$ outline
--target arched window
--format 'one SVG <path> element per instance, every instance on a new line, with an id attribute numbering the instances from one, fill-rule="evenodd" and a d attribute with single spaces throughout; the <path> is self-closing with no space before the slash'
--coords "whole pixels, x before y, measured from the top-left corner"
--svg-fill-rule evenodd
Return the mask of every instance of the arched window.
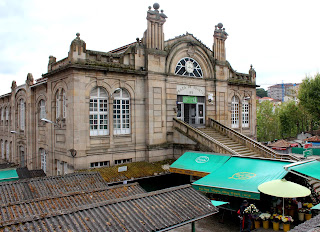
<path id="1" fill-rule="evenodd" d="M 6 109 L 6 120 L 8 126 L 9 118 L 9 106 L 7 106 Z"/>
<path id="2" fill-rule="evenodd" d="M 40 100 L 39 105 L 39 119 L 46 118 L 46 104 L 45 100 Z"/>
<path id="3" fill-rule="evenodd" d="M 4 150 L 4 140 L 1 140 L 1 157 L 3 161 L 5 157 Z"/>
<path id="4" fill-rule="evenodd" d="M 65 118 L 66 118 L 66 93 L 64 89 L 62 89 L 62 117 Z"/>
<path id="5" fill-rule="evenodd" d="M 235 96 L 232 97 L 231 108 L 231 127 L 234 128 L 238 128 L 239 126 L 239 99 Z"/>
<path id="6" fill-rule="evenodd" d="M 21 99 L 20 102 L 20 129 L 23 130 L 25 129 L 25 103 L 23 99 Z"/>
<path id="7" fill-rule="evenodd" d="M 55 101 L 56 108 L 55 106 L 56 114 L 56 118 L 57 120 L 60 116 L 60 102 L 59 91 L 57 91 L 55 95 L 55 100 L 56 102 Z"/>
<path id="8" fill-rule="evenodd" d="M 130 96 L 127 90 L 118 88 L 113 94 L 113 116 L 114 134 L 129 134 L 130 132 Z"/>
<path id="9" fill-rule="evenodd" d="M 46 153 L 45 149 L 41 148 L 40 147 L 39 151 L 41 159 L 41 168 L 46 174 L 46 164 L 47 160 L 46 157 Z"/>
<path id="10" fill-rule="evenodd" d="M 108 135 L 109 134 L 108 125 L 108 94 L 106 90 L 104 88 L 100 87 L 96 87 L 91 91 L 90 95 L 89 112 L 90 136 L 104 135 Z"/>
<path id="11" fill-rule="evenodd" d="M 4 113 L 5 109 L 3 108 L 1 108 L 1 123 L 3 123 L 4 119 Z"/>
<path id="12" fill-rule="evenodd" d="M 242 127 L 249 127 L 249 104 L 247 100 L 248 99 L 243 99 L 242 104 Z"/>
<path id="13" fill-rule="evenodd" d="M 10 156 L 10 144 L 7 140 L 5 144 L 6 144 L 6 160 L 9 160 Z"/>

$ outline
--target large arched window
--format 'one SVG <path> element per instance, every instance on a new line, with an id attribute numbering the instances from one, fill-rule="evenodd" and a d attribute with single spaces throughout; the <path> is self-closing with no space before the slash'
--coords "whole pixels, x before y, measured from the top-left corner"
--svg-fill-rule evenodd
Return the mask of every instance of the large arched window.
<path id="1" fill-rule="evenodd" d="M 39 105 L 39 119 L 46 118 L 46 104 L 45 100 L 40 100 Z"/>
<path id="2" fill-rule="evenodd" d="M 235 96 L 232 97 L 231 108 L 231 127 L 234 128 L 238 128 L 239 126 L 239 99 Z"/>
<path id="3" fill-rule="evenodd" d="M 9 110 L 9 106 L 7 106 L 6 109 L 6 124 L 9 125 L 9 114 L 10 116 Z"/>
<path id="4" fill-rule="evenodd" d="M 1 140 L 1 157 L 3 161 L 5 157 L 4 150 L 4 140 Z"/>
<path id="5" fill-rule="evenodd" d="M 55 95 L 55 104 L 56 118 L 57 120 L 60 116 L 60 102 L 59 98 L 60 100 L 59 95 L 59 91 L 57 91 Z"/>
<path id="6" fill-rule="evenodd" d="M 197 61 L 195 59 L 188 57 L 183 57 L 177 64 L 175 70 L 175 74 L 178 75 L 193 77 L 203 77 L 202 69 L 201 68 Z"/>
<path id="7" fill-rule="evenodd" d="M 104 135 L 108 135 L 109 134 L 108 125 L 108 94 L 106 90 L 104 88 L 100 87 L 96 87 L 91 91 L 90 95 L 89 112 L 90 110 L 89 116 L 90 132 L 90 136 Z"/>
<path id="8" fill-rule="evenodd" d="M 66 118 L 66 93 L 64 89 L 62 89 L 62 118 Z"/>
<path id="9" fill-rule="evenodd" d="M 247 99 L 244 98 L 242 102 L 242 127 L 249 127 L 249 104 L 247 100 Z"/>
<path id="10" fill-rule="evenodd" d="M 23 130 L 25 129 L 25 103 L 23 99 L 21 99 L 20 102 L 20 119 L 19 117 L 20 123 L 20 129 Z"/>
<path id="11" fill-rule="evenodd" d="M 7 140 L 5 144 L 6 144 L 6 159 L 9 160 L 10 156 L 10 144 Z"/>
<path id="12" fill-rule="evenodd" d="M 129 134 L 130 132 L 130 96 L 127 90 L 119 88 L 113 94 L 113 118 L 114 134 Z"/>
<path id="13" fill-rule="evenodd" d="M 4 119 L 4 113 L 5 109 L 3 108 L 1 108 L 1 123 L 3 123 Z"/>
<path id="14" fill-rule="evenodd" d="M 41 148 L 40 147 L 39 151 L 41 159 L 41 168 L 46 174 L 46 165 L 47 161 L 45 149 Z"/>

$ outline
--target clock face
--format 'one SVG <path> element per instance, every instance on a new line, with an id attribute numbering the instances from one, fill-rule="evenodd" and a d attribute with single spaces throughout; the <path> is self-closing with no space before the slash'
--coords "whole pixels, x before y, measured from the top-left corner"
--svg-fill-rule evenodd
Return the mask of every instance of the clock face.
<path id="1" fill-rule="evenodd" d="M 186 58 L 182 58 L 178 63 L 175 69 L 175 74 L 178 75 L 193 77 L 201 77 L 203 76 L 201 68 L 199 64 L 193 58 L 185 57 Z"/>
<path id="2" fill-rule="evenodd" d="M 187 61 L 185 65 L 185 68 L 188 73 L 192 73 L 194 70 L 194 66 L 192 62 L 191 61 Z"/>

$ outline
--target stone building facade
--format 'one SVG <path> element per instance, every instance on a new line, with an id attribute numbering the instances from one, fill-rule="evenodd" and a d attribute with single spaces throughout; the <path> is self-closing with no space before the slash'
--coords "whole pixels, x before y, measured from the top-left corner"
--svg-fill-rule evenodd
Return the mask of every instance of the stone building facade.
<path id="1" fill-rule="evenodd" d="M 104 52 L 88 50 L 85 42 L 80 39 L 80 34 L 73 40 L 67 57 L 59 61 L 53 56 L 49 56 L 48 72 L 35 81 L 32 74 L 28 74 L 25 84 L 18 86 L 13 80 L 11 93 L 0 96 L 0 139 L 2 159 L 35 169 L 43 168 L 48 175 L 63 174 L 79 169 L 112 165 L 145 160 L 149 162 L 171 158 L 174 152 L 173 118 L 176 117 L 194 126 L 204 126 L 209 117 L 251 137 L 256 137 L 256 105 L 255 92 L 256 72 L 251 66 L 248 74 L 239 73 L 234 70 L 226 59 L 225 42 L 228 36 L 221 23 L 215 26 L 212 50 L 192 35 L 188 33 L 165 41 L 163 26 L 167 18 L 157 3 L 147 11 L 147 28 L 141 40 L 137 38 L 136 42 L 108 52 Z"/>

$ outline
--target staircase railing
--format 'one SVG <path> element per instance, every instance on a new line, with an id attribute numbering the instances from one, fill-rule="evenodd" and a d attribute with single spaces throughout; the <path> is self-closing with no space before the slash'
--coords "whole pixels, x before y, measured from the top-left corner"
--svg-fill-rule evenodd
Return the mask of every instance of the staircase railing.
<path id="1" fill-rule="evenodd" d="M 199 143 L 204 146 L 217 153 L 228 154 L 237 155 L 241 155 L 228 147 L 196 128 L 188 124 L 181 120 L 174 118 L 173 119 L 173 127 L 178 131 L 192 140 Z"/>
<path id="2" fill-rule="evenodd" d="M 264 145 L 263 145 L 256 141 L 226 126 L 211 118 L 210 117 L 208 122 L 210 127 L 211 127 L 235 141 L 242 144 L 248 148 L 260 154 L 264 157 L 271 158 L 282 159 L 295 161 L 299 161 L 300 159 L 296 157 L 289 154 L 281 154 L 276 152 L 270 148 Z"/>

